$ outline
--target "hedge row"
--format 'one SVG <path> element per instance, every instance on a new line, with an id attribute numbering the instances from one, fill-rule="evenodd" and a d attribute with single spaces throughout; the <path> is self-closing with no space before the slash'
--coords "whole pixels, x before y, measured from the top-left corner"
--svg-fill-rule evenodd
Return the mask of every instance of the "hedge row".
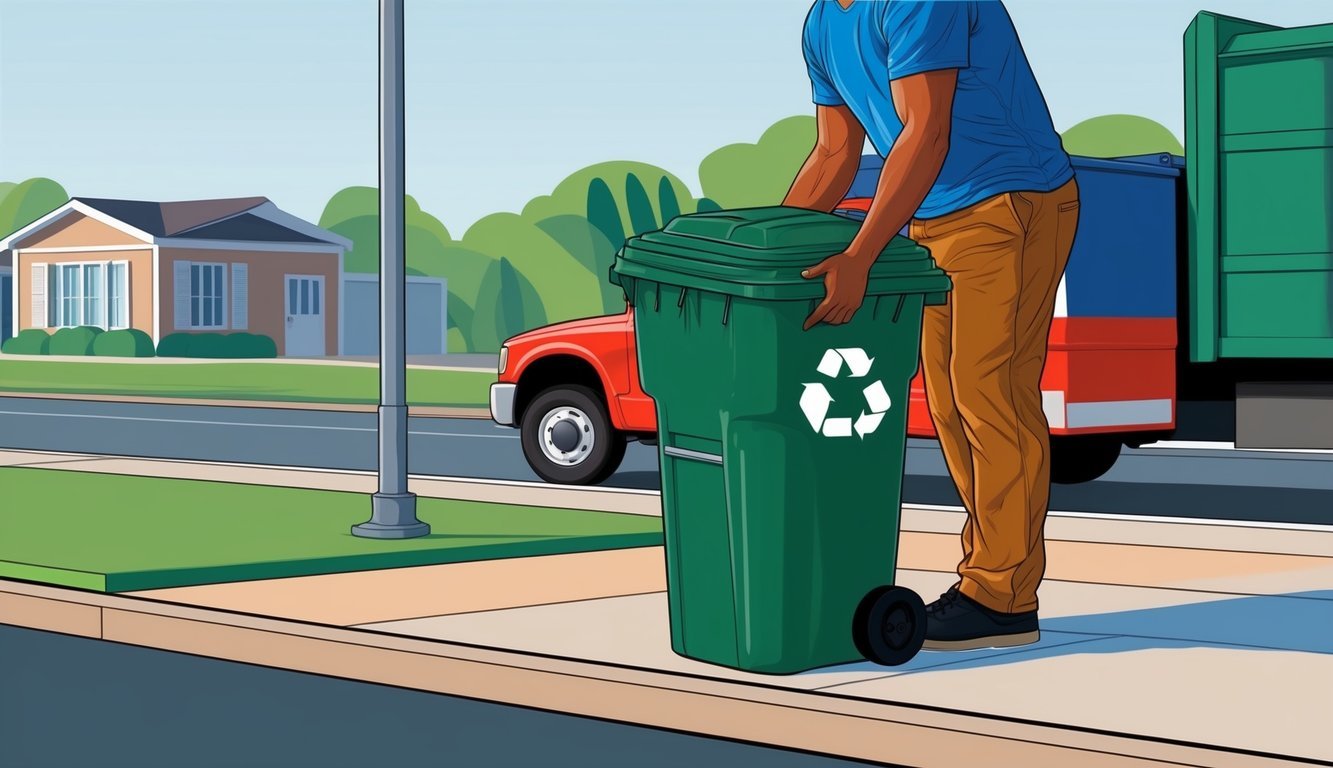
<path id="1" fill-rule="evenodd" d="M 241 332 L 233 333 L 175 333 L 164 337 L 155 349 L 150 336 L 139 329 L 104 330 L 91 326 L 61 328 L 51 335 L 40 329 L 27 329 L 0 345 L 0 353 L 18 355 L 61 355 L 115 357 L 154 357 L 235 358 L 275 358 L 277 354 L 275 341 L 268 336 Z"/>

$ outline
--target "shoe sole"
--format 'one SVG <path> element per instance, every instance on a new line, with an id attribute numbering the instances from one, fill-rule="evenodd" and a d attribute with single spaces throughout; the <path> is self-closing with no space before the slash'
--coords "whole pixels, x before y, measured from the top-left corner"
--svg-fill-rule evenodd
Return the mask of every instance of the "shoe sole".
<path id="1" fill-rule="evenodd" d="M 955 651 L 991 648 L 1005 648 L 1032 644 L 1038 642 L 1040 638 L 1039 630 L 1025 633 L 999 635 L 955 641 L 938 641 L 926 640 L 922 646 L 922 650 L 944 650 Z"/>

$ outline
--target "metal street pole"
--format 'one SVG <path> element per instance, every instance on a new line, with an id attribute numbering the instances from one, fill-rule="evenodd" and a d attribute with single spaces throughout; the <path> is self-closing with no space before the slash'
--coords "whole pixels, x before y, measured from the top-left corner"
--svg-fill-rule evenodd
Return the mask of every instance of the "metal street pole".
<path id="1" fill-rule="evenodd" d="M 372 519 L 352 528 L 355 536 L 388 539 L 410 538 L 429 534 L 430 526 L 416 518 L 416 496 L 407 490 L 408 410 L 406 405 L 404 202 L 405 193 L 404 28 L 404 0 L 380 0 L 380 176 L 379 183 L 381 244 L 380 255 L 381 323 L 380 356 L 381 394 L 378 412 L 379 464 L 379 489 L 372 497 Z"/>

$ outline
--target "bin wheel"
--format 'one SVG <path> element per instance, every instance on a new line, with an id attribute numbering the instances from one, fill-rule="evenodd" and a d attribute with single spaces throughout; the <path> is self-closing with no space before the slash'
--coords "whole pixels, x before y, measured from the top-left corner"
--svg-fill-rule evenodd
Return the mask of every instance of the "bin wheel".
<path id="1" fill-rule="evenodd" d="M 898 586 L 881 586 L 869 592 L 861 601 L 855 613 L 852 630 L 856 647 L 865 658 L 875 663 L 887 666 L 897 666 L 911 660 L 923 646 L 926 630 L 926 611 L 922 600 L 914 591 Z"/>

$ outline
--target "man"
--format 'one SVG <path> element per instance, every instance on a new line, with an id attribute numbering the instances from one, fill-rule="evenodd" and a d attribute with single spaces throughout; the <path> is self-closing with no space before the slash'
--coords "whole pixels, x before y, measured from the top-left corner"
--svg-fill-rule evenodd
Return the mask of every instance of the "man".
<path id="1" fill-rule="evenodd" d="M 954 282 L 946 305 L 925 308 L 921 350 L 929 407 L 949 469 L 966 510 L 958 583 L 927 607 L 926 649 L 959 649 L 1026 644 L 1038 640 L 1037 589 L 1044 571 L 1043 529 L 1049 492 L 1049 435 L 1041 404 L 1040 381 L 1056 291 L 1075 235 L 1079 202 L 1072 169 L 1008 13 L 1000 1 L 948 2 L 928 0 L 816 0 L 804 27 L 804 49 L 817 111 L 818 139 L 783 204 L 828 211 L 845 195 L 856 172 L 865 137 L 886 157 L 872 204 L 856 238 L 846 250 L 805 271 L 806 278 L 823 278 L 826 295 L 804 325 L 847 323 L 862 304 L 872 263 L 894 234 L 910 222 L 910 236 L 926 247 Z"/>

